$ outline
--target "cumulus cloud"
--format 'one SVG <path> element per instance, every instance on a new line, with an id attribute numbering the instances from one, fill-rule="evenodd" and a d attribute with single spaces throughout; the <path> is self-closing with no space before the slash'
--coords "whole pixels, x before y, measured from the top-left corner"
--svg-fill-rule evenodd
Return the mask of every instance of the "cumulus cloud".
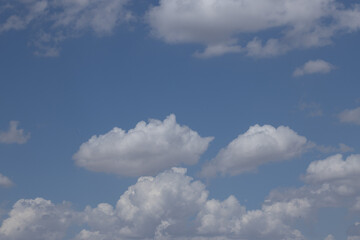
<path id="1" fill-rule="evenodd" d="M 267 57 L 282 54 L 292 49 L 301 49 L 326 45 L 332 43 L 332 37 L 340 32 L 347 32 L 358 31 L 360 26 L 360 5 L 354 5 L 350 7 L 346 7 L 338 1 L 334 0 L 279 0 L 275 1 L 259 0 L 255 1 L 251 0 L 238 1 L 228 0 L 201 0 L 197 1 L 179 0 L 160 0 L 158 4 L 150 8 L 147 13 L 146 18 L 152 29 L 152 35 L 169 43 L 199 43 L 205 46 L 204 52 L 197 52 L 196 56 L 207 57 L 216 56 L 231 52 L 242 52 L 250 56 Z M 273 37 L 262 40 L 261 36 L 262 32 L 272 30 Z M 249 36 L 254 38 L 247 40 Z"/>
<path id="2" fill-rule="evenodd" d="M 303 76 L 303 75 L 320 73 L 323 74 L 328 73 L 335 68 L 334 67 L 332 64 L 320 59 L 317 60 L 311 60 L 307 62 L 302 66 L 298 68 L 293 72 L 293 76 L 296 77 Z"/>
<path id="3" fill-rule="evenodd" d="M 7 0 L 1 6 L 0 16 L 4 18 L 4 22 L 0 22 L 0 34 L 12 30 L 21 30 L 33 26 L 38 32 L 37 37 L 30 42 L 36 49 L 35 54 L 46 56 L 57 56 L 59 53 L 59 44 L 66 39 L 79 36 L 88 31 L 93 32 L 98 36 L 109 35 L 120 23 L 128 21 L 133 18 L 131 14 L 124 6 L 128 3 L 128 0 L 105 0 L 101 1 L 95 0 L 75 0 L 40 0 L 42 1 L 30 0 L 26 1 L 22 0 L 11 1 Z"/>
<path id="4" fill-rule="evenodd" d="M 30 137 L 30 133 L 27 133 L 25 134 L 23 129 L 18 129 L 18 126 L 19 122 L 17 121 L 10 121 L 9 126 L 9 128 L 6 132 L 0 131 L 0 143 L 10 144 L 14 143 L 21 144 L 26 143 Z"/>
<path id="5" fill-rule="evenodd" d="M 206 165 L 204 167 L 202 171 L 202 175 L 207 177 L 214 176 L 218 172 L 224 175 L 226 174 L 235 175 L 250 171 L 254 171 L 259 166 L 267 163 L 288 160 L 297 156 L 304 152 L 310 145 L 306 138 L 299 135 L 291 129 L 289 127 L 281 126 L 277 128 L 269 125 L 260 126 L 258 125 L 254 125 L 248 129 L 248 131 L 240 135 L 235 139 L 226 147 L 220 150 L 217 156 Z"/>
<path id="6" fill-rule="evenodd" d="M 327 207 L 344 207 L 354 211 L 359 211 L 360 187 L 358 183 L 360 180 L 360 155 L 356 154 L 351 155 L 344 159 L 342 155 L 336 154 L 325 159 L 311 162 L 306 171 L 306 174 L 302 178 L 306 183 L 303 187 L 282 192 L 274 191 L 270 194 L 269 201 L 275 201 L 287 199 L 300 198 L 306 197 L 311 203 L 312 211 L 313 212 L 320 208 Z"/>
<path id="7" fill-rule="evenodd" d="M 339 114 L 339 118 L 341 122 L 348 123 L 350 123 L 360 125 L 360 107 L 353 109 L 349 109 L 345 110 Z"/>
<path id="8" fill-rule="evenodd" d="M 248 211 L 241 205 L 235 197 L 231 196 L 224 200 L 208 199 L 208 194 L 204 184 L 186 175 L 186 169 L 178 168 L 173 168 L 154 177 L 142 177 L 121 196 L 115 207 L 105 203 L 100 204 L 95 208 L 87 207 L 84 212 L 84 218 L 90 229 L 84 229 L 78 236 L 80 240 L 82 236 L 90 237 L 97 236 L 101 239 L 194 239 L 303 239 L 302 233 L 288 225 L 293 217 L 305 217 L 308 207 L 307 199 L 296 199 L 286 202 L 279 202 L 269 205 L 264 205 L 260 210 Z"/>
<path id="9" fill-rule="evenodd" d="M 311 182 L 320 182 L 336 180 L 353 178 L 360 180 L 360 155 L 351 155 L 344 160 L 342 154 L 338 154 L 329 157 L 323 160 L 315 161 L 310 164 L 306 171 L 305 180 Z"/>
<path id="10" fill-rule="evenodd" d="M 202 137 L 196 132 L 185 126 L 179 125 L 176 121 L 175 115 L 170 115 L 163 121 L 151 119 L 148 123 L 141 121 L 132 129 L 127 132 L 117 127 L 104 135 L 94 136 L 88 141 L 82 144 L 74 157 L 76 164 L 92 171 L 112 173 L 124 176 L 131 176 L 152 175 L 170 167 L 185 164 L 192 165 L 197 163 L 201 154 L 206 150 L 213 137 Z"/>
<path id="11" fill-rule="evenodd" d="M 54 205 L 51 201 L 40 198 L 34 199 L 22 199 L 16 202 L 9 214 L 9 217 L 3 221 L 0 230 L 0 238 L 4 240 L 27 240 L 31 239 L 46 240 L 61 240 L 65 236 L 67 228 L 71 224 L 74 217 L 73 213 L 66 204 L 58 205 Z"/>
<path id="12" fill-rule="evenodd" d="M 9 178 L 5 176 L 0 173 L 0 187 L 9 187 L 13 186 L 13 183 Z"/>
<path id="13" fill-rule="evenodd" d="M 115 206 L 107 203 L 101 203 L 94 207 L 87 206 L 84 211 L 78 212 L 70 209 L 69 205 L 65 204 L 56 205 L 47 200 L 41 198 L 26 200 L 19 200 L 10 212 L 8 218 L 3 221 L 0 230 L 0 238 L 6 240 L 20 240 L 24 239 L 53 240 L 63 239 L 70 226 L 81 226 L 81 230 L 71 239 L 82 240 L 146 239 L 177 239 L 181 240 L 230 239 L 242 239 L 277 240 L 281 239 L 304 240 L 305 236 L 295 226 L 303 221 L 308 221 L 319 208 L 332 206 L 350 207 L 354 196 L 359 196 L 360 189 L 350 195 L 344 192 L 337 192 L 334 184 L 339 183 L 356 185 L 359 181 L 344 181 L 344 179 L 353 179 L 353 173 L 349 172 L 346 167 L 340 167 L 335 172 L 343 172 L 340 178 L 323 178 L 319 181 L 307 180 L 304 186 L 296 189 L 284 190 L 275 190 L 270 194 L 259 209 L 247 210 L 233 195 L 223 200 L 209 199 L 209 193 L 204 184 L 186 175 L 186 168 L 173 168 L 163 172 L 154 177 L 141 177 L 121 195 Z M 348 230 L 348 240 L 357 239 L 359 231 L 357 223 Z M 315 167 L 316 171 L 310 170 L 320 162 L 316 161 L 309 165 L 308 172 L 323 174 L 322 167 Z M 344 163 L 351 165 L 351 155 Z M 325 159 L 323 163 L 333 164 L 331 160 Z M 333 239 L 331 234 L 324 239 Z"/>
<path id="14" fill-rule="evenodd" d="M 127 191 L 122 194 L 115 206 L 107 203 L 101 203 L 95 208 L 88 206 L 82 213 L 71 210 L 67 204 L 56 205 L 49 201 L 41 198 L 21 200 L 15 203 L 7 218 L 2 223 L 0 230 L 0 239 L 9 240 L 35 239 L 42 240 L 60 240 L 67 234 L 70 226 L 78 225 L 85 227 L 73 239 L 80 240 L 149 239 L 180 239 L 184 240 L 217 239 L 262 239 L 266 240 L 291 239 L 304 239 L 301 232 L 292 227 L 293 218 L 306 217 L 310 205 L 306 199 L 294 199 L 263 205 L 261 209 L 248 211 L 233 195 L 222 201 L 208 198 L 208 193 L 204 184 L 186 175 L 186 169 L 180 168 L 172 168 L 153 177 L 140 177 L 137 183 L 129 187 Z"/>

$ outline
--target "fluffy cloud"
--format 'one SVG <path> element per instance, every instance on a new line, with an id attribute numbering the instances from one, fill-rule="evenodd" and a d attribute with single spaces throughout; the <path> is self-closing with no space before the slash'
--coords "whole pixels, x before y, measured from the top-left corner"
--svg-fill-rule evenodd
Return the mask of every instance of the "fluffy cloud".
<path id="1" fill-rule="evenodd" d="M 335 68 L 334 67 L 332 64 L 320 59 L 317 60 L 311 60 L 307 62 L 302 66 L 298 68 L 294 71 L 293 76 L 297 77 L 309 74 L 321 73 L 323 74 L 328 73 Z"/>
<path id="2" fill-rule="evenodd" d="M 260 126 L 258 125 L 254 125 L 248 129 L 248 131 L 240 135 L 235 139 L 226 147 L 221 150 L 216 157 L 205 166 L 202 171 L 202 175 L 208 177 L 216 175 L 216 173 L 235 175 L 248 171 L 252 171 L 262 164 L 287 160 L 297 156 L 305 151 L 309 145 L 308 140 L 304 137 L 299 135 L 288 127 L 281 126 L 277 128 L 269 125 Z"/>
<path id="3" fill-rule="evenodd" d="M 94 136 L 87 142 L 82 144 L 74 157 L 76 164 L 80 166 L 93 171 L 113 173 L 124 176 L 131 176 L 152 175 L 170 167 L 182 164 L 187 164 L 191 165 L 197 163 L 201 154 L 207 149 L 208 145 L 213 138 L 209 137 L 204 138 L 200 137 L 198 133 L 185 126 L 180 126 L 176 121 L 175 115 L 170 115 L 163 121 L 151 119 L 148 124 L 143 121 L 139 122 L 134 129 L 131 129 L 127 132 L 119 128 L 115 128 L 106 134 L 98 136 Z"/>
<path id="4" fill-rule="evenodd" d="M 353 154 L 344 159 L 342 155 L 338 154 L 329 157 L 325 159 L 312 162 L 308 167 L 305 174 L 302 178 L 306 184 L 302 187 L 281 192 L 275 190 L 270 193 L 268 201 L 272 202 L 276 202 L 284 199 L 288 200 L 296 198 L 307 198 L 311 203 L 312 212 L 315 212 L 317 209 L 325 207 L 344 207 L 354 211 L 360 211 L 360 187 L 358 183 L 360 182 L 360 155 Z"/>
<path id="5" fill-rule="evenodd" d="M 47 200 L 40 198 L 18 201 L 10 212 L 8 218 L 3 221 L 0 230 L 0 238 L 6 240 L 20 240 L 24 239 L 31 240 L 57 240 L 63 239 L 69 227 L 77 225 L 86 227 L 75 236 L 75 240 L 152 239 L 180 239 L 184 240 L 217 239 L 262 239 L 266 240 L 291 239 L 304 239 L 301 233 L 290 226 L 293 218 L 306 217 L 310 205 L 306 199 L 295 199 L 268 204 L 264 204 L 262 208 L 258 210 L 247 211 L 245 207 L 241 205 L 235 197 L 231 196 L 222 201 L 208 198 L 208 194 L 204 184 L 186 175 L 186 169 L 180 168 L 173 168 L 154 177 L 140 177 L 137 183 L 129 187 L 127 191 L 123 193 L 115 206 L 103 202 L 94 208 L 88 207 L 82 212 L 76 212 L 70 209 L 67 204 L 55 205 Z"/>
<path id="6" fill-rule="evenodd" d="M 337 154 L 322 160 L 312 162 L 307 169 L 305 177 L 305 180 L 309 182 L 320 182 L 336 180 L 353 177 L 360 179 L 360 155 L 351 155 L 344 160 L 341 154 Z"/>
<path id="7" fill-rule="evenodd" d="M 302 240 L 306 239 L 296 227 L 299 222 L 308 220 L 319 208 L 333 206 L 349 206 L 350 199 L 354 200 L 354 196 L 359 195 L 360 189 L 353 195 L 344 194 L 342 199 L 335 197 L 339 194 L 331 186 L 336 182 L 351 184 L 347 179 L 355 180 L 345 166 L 335 171 L 343 173 L 341 178 L 323 178 L 321 182 L 307 181 L 306 185 L 297 189 L 281 191 L 273 191 L 259 209 L 247 210 L 233 195 L 224 200 L 208 199 L 209 194 L 204 184 L 186 175 L 186 169 L 180 168 L 174 168 L 163 172 L 154 177 L 140 177 L 137 182 L 121 195 L 115 206 L 107 203 L 101 203 L 94 208 L 87 206 L 83 212 L 76 212 L 70 209 L 67 204 L 55 205 L 47 200 L 39 198 L 31 200 L 19 200 L 10 212 L 8 218 L 3 221 L 0 230 L 0 238 L 6 240 L 44 240 L 63 239 L 69 227 L 77 225 L 84 228 L 74 236 L 76 240 L 150 239 L 177 239 L 181 240 L 230 239 L 243 239 L 276 240 L 283 239 Z M 348 230 L 349 239 L 354 240 L 360 235 L 356 224 Z M 323 162 L 316 161 L 309 166 L 307 173 L 313 173 L 323 174 L 322 167 L 315 167 L 315 171 L 311 170 L 316 165 Z M 351 165 L 351 156 L 344 162 Z M 332 164 L 332 160 L 324 159 L 328 164 Z M 353 181 L 352 185 L 356 185 L 359 181 Z M 326 239 L 332 239 L 330 234 Z"/>
<path id="8" fill-rule="evenodd" d="M 23 199 L 16 202 L 9 214 L 9 217 L 3 221 L 0 230 L 0 238 L 4 240 L 61 240 L 65 235 L 68 227 L 74 217 L 73 213 L 66 204 L 60 205 L 55 205 L 49 201 L 41 198 L 27 200 Z"/>
<path id="9" fill-rule="evenodd" d="M 25 134 L 23 129 L 19 129 L 17 128 L 19 123 L 18 121 L 10 121 L 9 125 L 9 129 L 6 132 L 0 131 L 0 143 L 4 143 L 8 144 L 15 143 L 22 144 L 27 142 L 27 141 L 30 137 L 30 133 Z"/>
<path id="10" fill-rule="evenodd" d="M 0 173 L 0 187 L 10 187 L 14 184 L 13 183 L 9 178 L 5 176 Z"/>
<path id="11" fill-rule="evenodd" d="M 339 118 L 341 122 L 347 123 L 351 123 L 355 124 L 360 125 L 360 107 L 353 109 L 349 109 L 345 110 L 341 113 L 339 114 Z"/>
<path id="12" fill-rule="evenodd" d="M 5 20 L 0 25 L 0 34 L 7 31 L 24 29 L 31 25 L 36 27 L 38 31 L 37 38 L 31 42 L 36 48 L 36 54 L 46 56 L 57 56 L 59 49 L 59 43 L 68 38 L 77 37 L 87 31 L 92 31 L 98 36 L 110 34 L 119 24 L 132 18 L 131 13 L 123 8 L 129 0 L 105 0 L 101 1 L 95 0 L 43 0 L 39 1 L 35 0 L 18 0 L 12 1 L 6 0 L 0 7 L 2 10 L 0 14 Z"/>
<path id="13" fill-rule="evenodd" d="M 205 45 L 205 51 L 196 53 L 197 56 L 208 57 L 224 54 L 230 52 L 243 52 L 248 55 L 260 57 L 266 57 L 281 54 L 296 48 L 306 48 L 326 45 L 330 43 L 333 36 L 339 32 L 346 32 L 357 31 L 360 26 L 360 8 L 358 4 L 346 9 L 339 1 L 331 0 L 277 0 L 273 1 L 263 0 L 246 0 L 242 1 L 224 0 L 201 0 L 197 1 L 185 0 L 160 0 L 158 5 L 150 8 L 146 17 L 152 29 L 152 34 L 168 43 L 199 43 Z M 259 37 L 262 31 L 272 30 L 275 36 L 280 36 L 279 38 L 271 37 L 264 42 Z M 246 39 L 249 35 L 255 37 L 248 41 Z M 247 41 L 244 45 L 238 43 Z"/>
<path id="14" fill-rule="evenodd" d="M 115 207 L 105 203 L 100 204 L 95 208 L 87 207 L 84 213 L 84 219 L 91 229 L 84 229 L 78 236 L 79 240 L 96 236 L 100 239 L 127 239 L 131 238 L 140 239 L 241 239 L 304 239 L 299 231 L 291 228 L 288 224 L 295 217 L 305 217 L 309 205 L 306 199 L 296 199 L 286 202 L 280 202 L 264 205 L 261 210 L 248 211 L 238 201 L 235 197 L 231 196 L 223 201 L 208 198 L 208 193 L 205 188 L 204 184 L 185 175 L 186 169 L 174 168 L 153 177 L 142 177 L 121 196 Z"/>

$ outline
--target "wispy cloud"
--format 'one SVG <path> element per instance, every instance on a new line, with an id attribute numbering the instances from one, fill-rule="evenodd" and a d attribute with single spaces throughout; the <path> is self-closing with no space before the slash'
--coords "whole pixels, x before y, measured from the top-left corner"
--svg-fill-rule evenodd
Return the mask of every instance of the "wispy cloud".
<path id="1" fill-rule="evenodd" d="M 29 140 L 30 136 L 30 133 L 25 133 L 23 129 L 18 129 L 19 122 L 17 121 L 10 121 L 9 125 L 9 129 L 6 131 L 0 131 L 0 143 L 10 144 L 14 143 L 21 144 L 25 143 Z"/>
<path id="2" fill-rule="evenodd" d="M 14 185 L 12 181 L 7 177 L 3 175 L 0 173 L 0 187 L 10 187 Z"/>
<path id="3" fill-rule="evenodd" d="M 328 73 L 334 69 L 335 67 L 331 64 L 323 60 L 319 59 L 317 60 L 311 60 L 307 62 L 302 66 L 298 68 L 293 72 L 293 76 L 295 77 L 299 77 L 304 75 L 315 74 L 323 74 Z"/>
<path id="4" fill-rule="evenodd" d="M 340 113 L 339 116 L 340 121 L 344 123 L 350 123 L 360 125 L 360 107 L 353 109 L 347 109 Z"/>

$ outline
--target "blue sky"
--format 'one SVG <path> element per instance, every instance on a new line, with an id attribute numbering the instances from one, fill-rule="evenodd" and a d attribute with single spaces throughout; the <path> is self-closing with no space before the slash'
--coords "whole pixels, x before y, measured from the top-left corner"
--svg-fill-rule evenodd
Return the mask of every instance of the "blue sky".
<path id="1" fill-rule="evenodd" d="M 353 240 L 360 239 L 360 152 L 359 140 L 360 114 L 359 75 L 360 3 L 356 1 L 324 0 L 203 0 L 199 1 L 187 0 L 133 1 L 127 0 L 4 0 L 0 5 L 0 240 L 86 240 L 151 239 L 266 239 Z"/>

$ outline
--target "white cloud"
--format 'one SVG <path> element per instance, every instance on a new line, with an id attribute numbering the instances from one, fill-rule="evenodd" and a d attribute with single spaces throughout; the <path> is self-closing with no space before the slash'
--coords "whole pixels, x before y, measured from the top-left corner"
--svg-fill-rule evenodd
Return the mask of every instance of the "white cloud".
<path id="1" fill-rule="evenodd" d="M 360 30 L 360 9 L 358 5 L 346 8 L 339 1 L 331 0 L 278 0 L 274 1 L 262 0 L 246 0 L 242 1 L 224 0 L 200 0 L 196 1 L 186 0 L 160 0 L 158 5 L 152 7 L 148 10 L 146 18 L 152 29 L 152 35 L 169 43 L 199 43 L 205 45 L 205 52 L 195 54 L 204 57 L 209 57 L 224 54 L 230 52 L 243 52 L 250 56 L 267 57 L 282 54 L 292 49 L 301 48 L 307 48 L 327 45 L 332 42 L 332 37 L 339 32 L 348 32 Z M 259 38 L 262 32 L 272 30 L 273 35 L 281 37 L 271 37 L 263 41 Z M 250 41 L 246 40 L 250 35 L 254 38 Z"/>
<path id="2" fill-rule="evenodd" d="M 333 65 L 323 60 L 319 59 L 317 60 L 311 60 L 307 62 L 302 66 L 296 69 L 293 74 L 294 77 L 297 77 L 309 74 L 314 74 L 319 73 L 323 74 L 328 73 L 335 68 Z"/>
<path id="3" fill-rule="evenodd" d="M 30 133 L 25 134 L 23 129 L 19 129 L 17 128 L 19 123 L 18 121 L 10 121 L 9 126 L 9 128 L 7 132 L 0 131 L 0 143 L 4 143 L 8 144 L 15 143 L 22 144 L 27 142 L 27 141 L 30 137 Z"/>
<path id="4" fill-rule="evenodd" d="M 359 195 L 360 189 L 352 195 L 343 195 L 343 199 L 338 197 L 339 193 L 333 187 L 336 182 L 355 185 L 360 181 L 342 181 L 345 179 L 354 180 L 345 167 L 338 170 L 347 173 L 340 179 L 323 179 L 321 183 L 309 181 L 307 185 L 297 189 L 281 191 L 273 191 L 260 208 L 253 210 L 247 210 L 233 195 L 224 200 L 208 199 L 209 194 L 204 184 L 186 175 L 186 169 L 180 168 L 172 168 L 153 177 L 140 177 L 137 182 L 121 195 L 115 206 L 107 203 L 101 203 L 95 208 L 88 206 L 81 212 L 72 211 L 67 204 L 55 205 L 49 201 L 39 198 L 32 200 L 19 200 L 10 212 L 8 218 L 3 221 L 0 230 L 0 238 L 6 240 L 46 240 L 54 240 L 63 239 L 70 226 L 82 226 L 82 230 L 74 236 L 76 240 L 150 239 L 212 240 L 243 239 L 276 240 L 283 239 L 302 240 L 306 239 L 295 226 L 303 221 L 308 221 L 319 208 L 333 206 L 351 207 L 354 197 Z M 348 240 L 354 240 L 359 235 L 357 223 L 348 231 L 349 235 Z M 330 234 L 326 239 L 332 239 Z"/>
<path id="5" fill-rule="evenodd" d="M 126 239 L 177 239 L 181 240 L 230 239 L 261 239 L 265 240 L 292 239 L 305 239 L 299 231 L 291 227 L 294 218 L 298 219 L 304 217 L 308 214 L 309 204 L 306 199 L 294 199 L 263 205 L 261 209 L 248 211 L 238 201 L 235 197 L 231 196 L 223 201 L 208 198 L 208 193 L 204 184 L 186 175 L 186 169 L 180 168 L 173 168 L 153 177 L 140 177 L 137 183 L 129 187 L 127 191 L 123 193 L 115 206 L 103 202 L 94 208 L 88 207 L 82 212 L 75 212 L 66 204 L 55 205 L 47 200 L 40 198 L 26 200 L 22 199 L 15 203 L 7 218 L 2 223 L 0 230 L 0 238 L 6 240 L 61 240 L 68 232 L 69 227 L 78 225 L 85 228 L 75 235 L 75 240 L 103 240 Z"/>
<path id="6" fill-rule="evenodd" d="M 353 109 L 349 109 L 345 110 L 341 113 L 339 114 L 339 118 L 341 122 L 347 123 L 351 123 L 355 124 L 360 125 L 360 107 Z"/>
<path id="7" fill-rule="evenodd" d="M 320 182 L 336 180 L 354 178 L 360 180 L 360 155 L 351 155 L 344 160 L 342 155 L 338 154 L 329 157 L 323 160 L 315 161 L 310 164 L 306 171 L 305 180 L 309 182 Z"/>
<path id="8" fill-rule="evenodd" d="M 65 235 L 67 229 L 71 222 L 73 217 L 73 213 L 66 204 L 59 205 L 55 205 L 50 201 L 40 198 L 27 200 L 23 199 L 16 202 L 9 214 L 9 217 L 3 221 L 0 230 L 0 238 L 4 240 L 61 240 Z"/>
<path id="9" fill-rule="evenodd" d="M 236 198 L 232 196 L 223 201 L 213 199 L 209 200 L 204 184 L 185 175 L 186 169 L 174 168 L 153 177 L 142 177 L 121 196 L 115 208 L 105 203 L 100 204 L 95 208 L 87 207 L 84 214 L 86 221 L 90 228 L 82 231 L 79 235 L 98 236 L 102 239 L 127 239 L 131 238 L 140 239 L 232 239 L 303 239 L 301 233 L 288 225 L 292 218 L 305 216 L 309 207 L 306 199 L 295 199 L 288 202 L 278 202 L 271 205 L 264 205 L 261 210 L 246 211 L 245 207 L 241 206 Z"/>
<path id="10" fill-rule="evenodd" d="M 5 176 L 0 173 L 0 187 L 9 187 L 13 186 L 13 183 L 9 178 Z"/>
<path id="11" fill-rule="evenodd" d="M 225 148 L 220 151 L 217 156 L 206 165 L 204 167 L 201 174 L 208 177 L 216 175 L 216 173 L 235 175 L 248 171 L 256 170 L 258 166 L 271 162 L 277 162 L 291 159 L 299 155 L 305 151 L 309 145 L 308 140 L 304 137 L 299 135 L 288 127 L 282 126 L 275 128 L 269 125 L 260 126 L 258 125 L 254 125 L 248 129 L 248 131 L 240 135 L 235 139 Z"/>
<path id="12" fill-rule="evenodd" d="M 28 1 L 18 0 L 16 1 L 7 1 L 1 6 L 4 10 L 0 13 L 4 16 L 5 20 L 2 24 L 0 21 L 0 34 L 12 30 L 19 30 L 24 29 L 30 26 L 34 27 L 38 32 L 38 37 L 32 40 L 31 43 L 36 49 L 35 54 L 45 56 L 57 56 L 59 51 L 59 44 L 66 39 L 79 36 L 88 31 L 93 32 L 99 36 L 111 34 L 114 29 L 120 24 L 133 18 L 130 12 L 123 7 L 128 3 L 128 0 L 104 0 L 100 1 L 96 0 L 42 0 L 38 1 L 30 0 Z"/>
<path id="13" fill-rule="evenodd" d="M 163 121 L 151 119 L 148 124 L 143 121 L 139 122 L 134 129 L 131 129 L 127 132 L 119 128 L 115 128 L 106 134 L 98 136 L 93 136 L 88 142 L 81 144 L 79 151 L 73 156 L 77 165 L 93 171 L 102 172 L 113 173 L 124 176 L 131 176 L 152 175 L 170 167 L 185 164 L 192 165 L 197 163 L 201 154 L 206 150 L 210 142 L 214 138 L 210 137 L 201 138 L 198 133 L 185 126 L 180 126 L 176 121 L 175 115 L 170 115 Z"/>

